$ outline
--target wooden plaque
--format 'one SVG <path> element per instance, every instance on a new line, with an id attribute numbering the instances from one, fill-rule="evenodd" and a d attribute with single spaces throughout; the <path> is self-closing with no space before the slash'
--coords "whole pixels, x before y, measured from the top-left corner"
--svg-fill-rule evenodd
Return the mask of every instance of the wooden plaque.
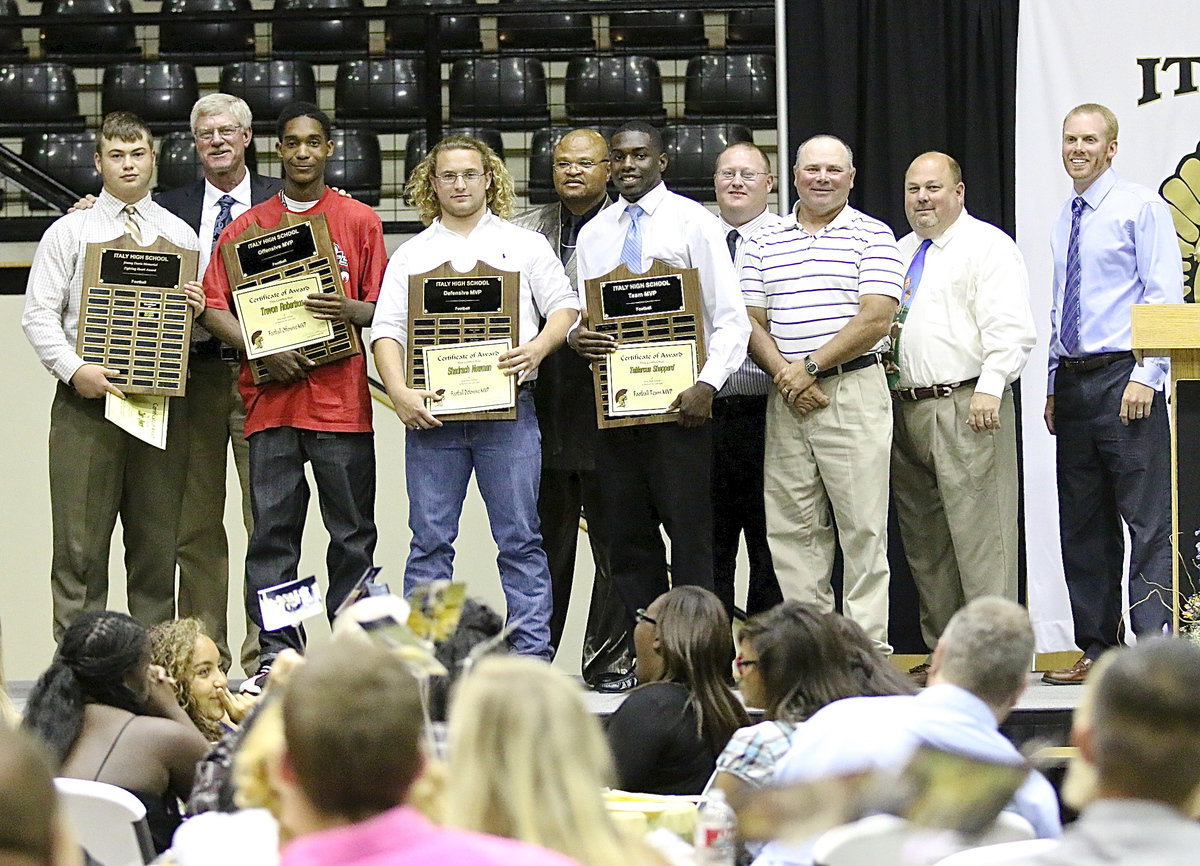
<path id="1" fill-rule="evenodd" d="M 520 273 L 496 269 L 482 262 L 466 272 L 460 272 L 447 262 L 427 272 L 409 276 L 408 309 L 409 335 L 407 351 L 408 385 L 423 390 L 427 385 L 424 348 L 494 340 L 510 339 L 515 347 L 519 338 Z M 438 416 L 443 421 L 478 420 L 516 420 L 517 410 L 515 403 L 511 407 Z"/>
<path id="2" fill-rule="evenodd" d="M 256 223 L 249 226 L 237 237 L 222 244 L 220 250 L 231 287 L 234 291 L 307 275 L 318 277 L 321 291 L 344 295 L 344 287 L 336 254 L 324 214 L 307 215 L 285 212 L 276 226 L 268 229 Z M 327 341 L 297 349 L 318 366 L 362 354 L 362 345 L 357 327 L 341 320 L 333 322 L 333 337 Z M 256 385 L 271 380 L 262 358 L 248 361 Z"/>
<path id="3" fill-rule="evenodd" d="M 186 388 L 192 317 L 182 285 L 196 278 L 198 251 L 182 249 L 161 236 L 148 246 L 139 246 L 127 233 L 109 242 L 87 244 L 80 316 L 76 350 L 85 363 L 98 364 L 120 372 L 107 378 L 125 393 L 183 397 Z"/>
<path id="4" fill-rule="evenodd" d="M 706 357 L 698 273 L 695 268 L 678 268 L 655 259 L 644 274 L 633 273 L 622 263 L 606 275 L 584 281 L 590 329 L 614 336 L 622 346 L 687 341 L 695 344 L 695 361 L 698 374 Z M 602 429 L 616 427 L 678 422 L 679 411 L 634 415 L 610 415 L 609 361 L 605 359 L 593 365 L 597 425 Z"/>

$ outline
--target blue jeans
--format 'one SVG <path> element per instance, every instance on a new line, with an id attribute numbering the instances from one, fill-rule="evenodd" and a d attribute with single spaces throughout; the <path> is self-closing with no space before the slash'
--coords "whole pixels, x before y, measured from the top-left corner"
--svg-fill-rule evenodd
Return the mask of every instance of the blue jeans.
<path id="1" fill-rule="evenodd" d="M 550 658 L 549 621 L 552 608 L 551 584 L 546 555 L 543 550 L 537 506 L 540 472 L 540 434 L 530 389 L 518 394 L 518 418 L 514 421 L 445 421 L 441 428 L 408 431 L 406 438 L 406 479 L 412 537 L 404 584 L 406 597 L 417 586 L 437 579 L 452 579 L 454 550 L 462 507 L 472 470 L 487 509 L 491 532 L 499 550 L 497 561 L 506 602 L 511 644 L 518 653 Z"/>
<path id="2" fill-rule="evenodd" d="M 256 591 L 296 578 L 310 493 L 303 464 L 311 462 L 323 520 L 330 537 L 326 558 L 329 586 L 325 602 L 330 619 L 364 571 L 372 565 L 377 536 L 374 512 L 376 482 L 374 441 L 372 433 L 323 432 L 289 427 L 275 427 L 254 433 L 248 438 L 251 500 L 254 522 L 245 562 L 247 610 L 254 624 L 263 627 Z M 285 648 L 304 650 L 304 628 L 286 627 L 275 632 L 260 632 L 260 662 L 270 660 Z"/>

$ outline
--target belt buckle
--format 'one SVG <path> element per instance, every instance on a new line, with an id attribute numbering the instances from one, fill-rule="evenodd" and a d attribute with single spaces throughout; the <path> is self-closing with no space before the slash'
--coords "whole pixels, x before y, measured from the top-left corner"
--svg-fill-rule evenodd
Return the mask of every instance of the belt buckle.
<path id="1" fill-rule="evenodd" d="M 946 398 L 952 396 L 954 386 L 946 384 L 933 385 L 934 396 L 938 398 Z"/>

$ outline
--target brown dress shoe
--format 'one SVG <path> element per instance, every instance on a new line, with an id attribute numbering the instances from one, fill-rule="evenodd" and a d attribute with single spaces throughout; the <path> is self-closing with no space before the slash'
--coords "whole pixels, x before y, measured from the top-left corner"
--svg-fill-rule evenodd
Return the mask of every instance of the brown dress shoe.
<path id="1" fill-rule="evenodd" d="M 908 676 L 912 682 L 920 688 L 925 688 L 927 685 L 928 675 L 931 664 L 927 661 L 914 666 L 908 670 Z"/>
<path id="2" fill-rule="evenodd" d="M 1093 660 L 1083 655 L 1074 665 L 1069 668 L 1045 672 L 1041 680 L 1045 683 L 1055 685 L 1064 685 L 1081 684 L 1085 682 L 1093 664 Z"/>

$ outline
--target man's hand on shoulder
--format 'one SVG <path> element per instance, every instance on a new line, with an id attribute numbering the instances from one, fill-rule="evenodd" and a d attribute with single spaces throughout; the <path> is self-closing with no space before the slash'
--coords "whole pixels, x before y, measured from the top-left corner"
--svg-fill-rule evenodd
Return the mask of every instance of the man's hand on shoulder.
<path id="1" fill-rule="evenodd" d="M 668 408 L 668 411 L 679 411 L 678 425 L 685 427 L 698 427 L 705 423 L 712 416 L 712 405 L 715 389 L 707 383 L 699 381 L 680 393 Z"/>
<path id="2" fill-rule="evenodd" d="M 94 364 L 84 364 L 73 374 L 70 384 L 74 390 L 82 396 L 89 399 L 96 399 L 102 397 L 107 393 L 111 393 L 120 398 L 124 399 L 124 394 L 108 380 L 108 376 L 119 375 L 119 371 L 107 368 Z"/>
<path id="3" fill-rule="evenodd" d="M 1154 389 L 1141 383 L 1130 381 L 1127 385 L 1123 394 L 1119 415 L 1122 424 L 1128 426 L 1130 422 L 1150 417 L 1151 413 L 1154 394 Z"/>
<path id="4" fill-rule="evenodd" d="M 289 384 L 297 382 L 307 377 L 308 370 L 315 366 L 314 362 L 298 351 L 290 350 L 267 355 L 261 359 L 269 372 L 272 380 L 284 384 Z"/>
<path id="5" fill-rule="evenodd" d="M 71 213 L 91 209 L 95 204 L 97 200 L 96 196 L 89 194 L 79 200 L 68 209 L 65 213 Z"/>

